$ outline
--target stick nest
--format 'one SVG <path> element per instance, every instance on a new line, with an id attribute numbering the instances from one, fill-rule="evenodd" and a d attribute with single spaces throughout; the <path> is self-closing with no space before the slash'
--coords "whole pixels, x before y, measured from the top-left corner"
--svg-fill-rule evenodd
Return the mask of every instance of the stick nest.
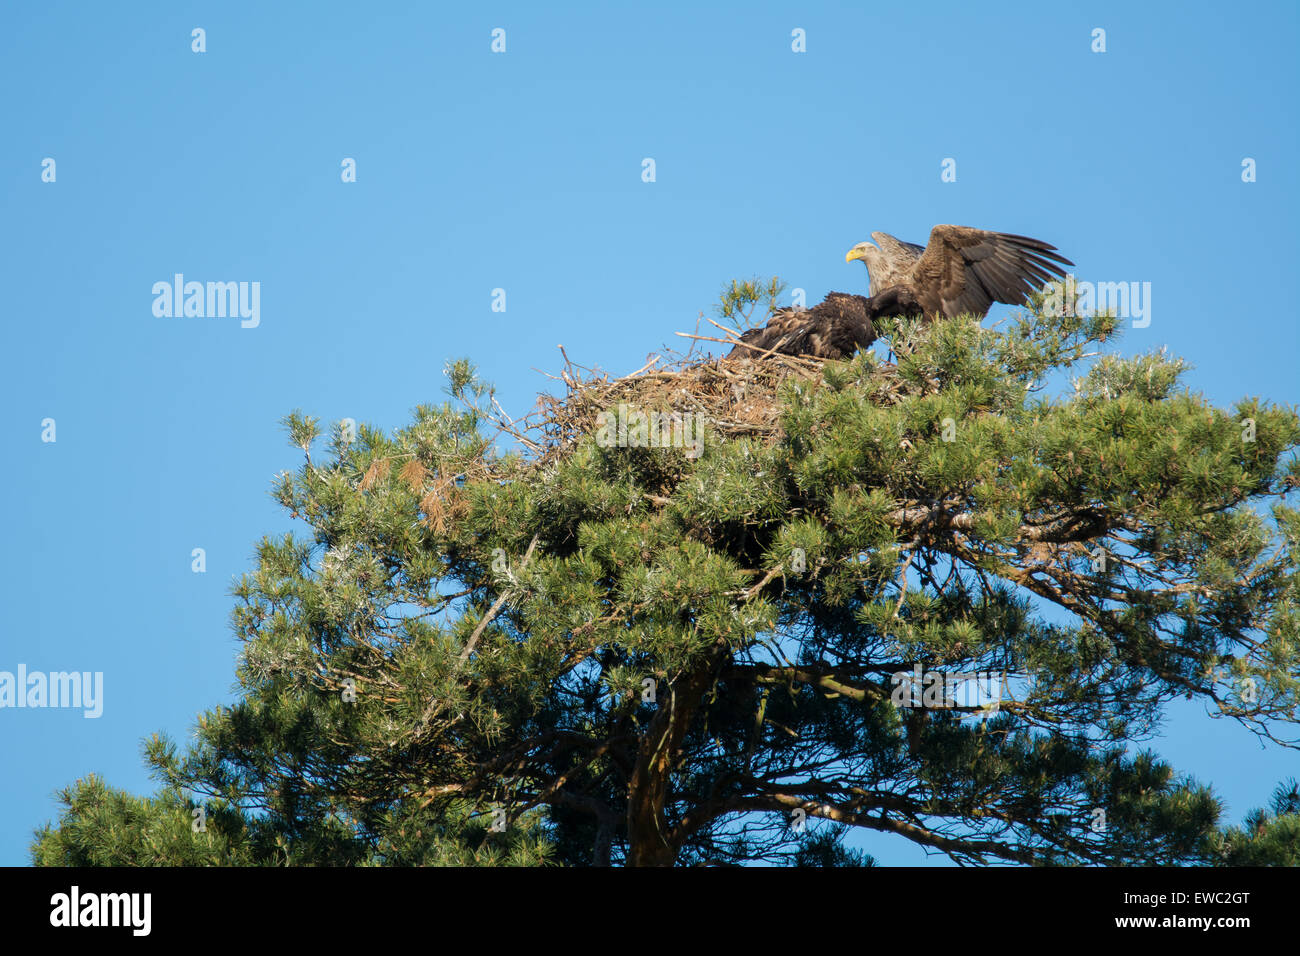
<path id="1" fill-rule="evenodd" d="M 495 423 L 532 452 L 534 462 L 543 467 L 562 457 L 600 426 L 598 417 L 623 405 L 638 412 L 702 417 L 712 432 L 728 437 L 748 436 L 769 445 L 782 439 L 780 386 L 792 380 L 809 389 L 823 387 L 823 360 L 756 350 L 752 357 L 730 359 L 715 356 L 702 358 L 694 351 L 668 359 L 656 354 L 643 368 L 616 379 L 597 369 L 584 368 L 572 362 L 560 346 L 566 364 L 560 374 L 547 376 L 565 384 L 563 394 L 540 393 L 535 411 L 520 420 L 510 419 L 498 405 Z M 896 373 L 892 365 L 874 370 L 873 399 L 887 403 L 894 399 Z M 736 340 L 677 333 L 690 338 L 736 344 Z"/>
<path id="2" fill-rule="evenodd" d="M 535 411 L 520 421 L 509 420 L 498 407 L 497 425 L 531 450 L 537 465 L 545 466 L 565 454 L 599 427 L 598 417 L 623 405 L 630 411 L 673 416 L 689 414 L 705 421 L 712 432 L 726 436 L 750 436 L 767 444 L 781 440 L 779 388 L 791 378 L 815 388 L 822 380 L 820 360 L 766 353 L 743 359 L 683 357 L 670 361 L 657 354 L 638 371 L 615 379 L 600 370 L 578 367 L 566 356 L 563 371 L 552 377 L 565 385 L 561 394 L 541 393 Z"/>

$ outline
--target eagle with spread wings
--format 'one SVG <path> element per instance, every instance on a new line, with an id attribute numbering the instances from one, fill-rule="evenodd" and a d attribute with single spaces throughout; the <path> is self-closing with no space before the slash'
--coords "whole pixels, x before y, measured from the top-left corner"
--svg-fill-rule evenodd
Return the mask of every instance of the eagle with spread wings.
<path id="1" fill-rule="evenodd" d="M 936 225 L 925 247 L 903 241 L 883 232 L 872 232 L 872 242 L 859 243 L 847 252 L 845 261 L 862 260 L 869 272 L 869 297 L 833 292 L 823 302 L 808 310 L 783 309 L 774 314 L 766 326 L 746 331 L 728 357 L 756 357 L 765 351 L 832 359 L 848 357 L 877 338 L 873 319 L 917 314 L 928 320 L 965 314 L 983 317 L 994 302 L 1022 305 L 1031 292 L 1064 275 L 1064 267 L 1074 265 L 1051 245 L 1028 237 L 961 226 Z"/>

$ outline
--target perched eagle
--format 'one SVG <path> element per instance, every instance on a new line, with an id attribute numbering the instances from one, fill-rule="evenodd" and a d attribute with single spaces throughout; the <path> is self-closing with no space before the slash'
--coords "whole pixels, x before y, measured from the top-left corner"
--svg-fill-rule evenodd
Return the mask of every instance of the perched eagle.
<path id="1" fill-rule="evenodd" d="M 875 319 L 897 316 L 952 317 L 962 314 L 984 317 L 993 302 L 1021 305 L 1031 292 L 1064 275 L 1063 266 L 1074 265 L 1047 243 L 1022 236 L 951 225 L 935 225 L 925 248 L 878 231 L 871 234 L 878 246 L 863 241 L 846 253 L 846 262 L 861 258 L 868 268 L 870 297 L 831 292 L 821 304 L 807 310 L 783 309 L 774 314 L 766 326 L 745 332 L 728 357 L 758 357 L 761 353 L 744 345 L 779 353 L 831 359 L 845 358 L 876 340 Z"/>
<path id="2" fill-rule="evenodd" d="M 1056 247 L 1036 239 L 960 226 L 936 225 L 925 248 L 878 231 L 871 234 L 880 247 L 864 241 L 846 253 L 846 262 L 863 259 L 869 273 L 870 303 L 867 314 L 873 318 L 898 315 L 923 315 L 929 319 L 967 314 L 983 317 L 994 302 L 1022 305 L 1030 293 L 1064 274 L 1063 267 L 1074 264 L 1057 253 Z"/>
<path id="3" fill-rule="evenodd" d="M 838 359 L 853 355 L 856 350 L 869 346 L 876 339 L 876 332 L 868 314 L 869 298 L 831 291 L 822 302 L 810 309 L 782 309 L 776 312 L 765 326 L 748 330 L 739 337 L 743 344 L 734 346 L 727 358 L 762 358 L 764 351 L 793 355 L 805 355 L 827 359 Z"/>

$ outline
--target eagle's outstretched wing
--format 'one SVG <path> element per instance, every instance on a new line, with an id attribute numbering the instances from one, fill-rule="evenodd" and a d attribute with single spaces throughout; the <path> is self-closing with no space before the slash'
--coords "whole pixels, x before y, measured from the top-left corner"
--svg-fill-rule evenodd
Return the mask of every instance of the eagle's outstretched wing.
<path id="1" fill-rule="evenodd" d="M 911 283 L 918 301 L 929 315 L 953 316 L 964 313 L 984 316 L 994 301 L 1016 305 L 1023 304 L 1030 292 L 1065 274 L 1063 267 L 1074 264 L 1059 254 L 1054 246 L 1028 237 L 953 225 L 938 225 L 933 228 L 923 254 L 912 268 Z"/>

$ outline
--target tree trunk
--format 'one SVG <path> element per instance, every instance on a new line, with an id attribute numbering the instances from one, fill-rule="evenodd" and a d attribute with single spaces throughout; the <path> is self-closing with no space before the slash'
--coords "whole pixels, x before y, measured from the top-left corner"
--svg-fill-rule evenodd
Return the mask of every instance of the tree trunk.
<path id="1" fill-rule="evenodd" d="M 664 819 L 664 810 L 667 800 L 671 771 L 687 731 L 714 672 L 717 654 L 714 653 L 696 670 L 668 687 L 668 700 L 658 699 L 658 711 L 642 739 L 629 789 L 627 866 L 674 866 L 677 856 L 677 844 Z"/>

